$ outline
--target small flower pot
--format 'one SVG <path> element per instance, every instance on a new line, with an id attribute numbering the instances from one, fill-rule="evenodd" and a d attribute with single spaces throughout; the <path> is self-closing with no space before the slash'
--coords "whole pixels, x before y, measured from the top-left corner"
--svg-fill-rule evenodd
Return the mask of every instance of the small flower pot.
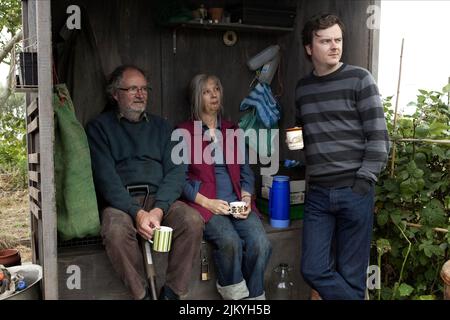
<path id="1" fill-rule="evenodd" d="M 210 15 L 211 20 L 215 23 L 218 23 L 222 21 L 222 18 L 224 9 L 219 7 L 213 7 L 208 10 Z"/>
<path id="2" fill-rule="evenodd" d="M 0 250 L 0 265 L 4 265 L 6 267 L 10 267 L 14 266 L 21 265 L 21 257 L 19 251 L 16 249 L 2 249 L 4 250 Z"/>

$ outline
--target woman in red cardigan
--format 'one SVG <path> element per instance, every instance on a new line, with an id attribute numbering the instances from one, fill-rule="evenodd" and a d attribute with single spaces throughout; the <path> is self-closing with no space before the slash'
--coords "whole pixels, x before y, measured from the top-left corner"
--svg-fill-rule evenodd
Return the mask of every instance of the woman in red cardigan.
<path id="1" fill-rule="evenodd" d="M 239 141 L 235 134 L 237 126 L 221 118 L 223 90 L 220 80 L 214 75 L 199 74 L 192 79 L 190 87 L 192 119 L 177 126 L 190 134 L 186 139 L 189 152 L 188 181 L 184 188 L 183 194 L 186 202 L 201 214 L 205 222 L 204 238 L 214 245 L 213 255 L 217 271 L 217 285 L 218 291 L 224 299 L 265 299 L 264 284 L 264 274 L 271 252 L 271 246 L 252 200 L 254 189 L 254 175 L 245 156 L 240 154 Z M 242 201 L 246 202 L 246 211 L 237 215 L 229 214 L 229 202 Z"/>

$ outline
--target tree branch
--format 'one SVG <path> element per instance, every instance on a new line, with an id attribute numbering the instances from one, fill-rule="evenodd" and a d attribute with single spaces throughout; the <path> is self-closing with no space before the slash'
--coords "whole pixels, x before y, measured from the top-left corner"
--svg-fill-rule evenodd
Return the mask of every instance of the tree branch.
<path id="1" fill-rule="evenodd" d="M 440 228 L 436 228 L 438 227 L 432 229 L 437 232 L 446 233 L 450 232 L 448 229 Z M 423 225 L 414 223 L 406 222 L 406 225 L 412 227 L 419 228 L 423 227 L 421 226 Z"/>
<path id="2" fill-rule="evenodd" d="M 12 86 L 11 85 L 12 77 L 11 79 L 12 72 L 11 67 L 12 69 L 12 64 L 8 73 L 6 81 L 6 87 L 3 93 L 0 97 L 0 113 L 2 113 L 6 106 L 6 103 L 8 99 L 12 92 L 11 88 Z"/>
<path id="3" fill-rule="evenodd" d="M 408 138 L 404 138 L 402 139 L 398 139 L 393 141 L 404 142 L 423 142 L 427 143 L 444 144 L 450 144 L 450 140 L 442 140 L 424 139 L 416 139 Z"/>
<path id="4" fill-rule="evenodd" d="M 0 63 L 2 62 L 11 51 L 14 47 L 15 44 L 22 40 L 23 34 L 22 35 L 22 30 L 19 30 L 14 36 L 5 46 L 5 47 L 0 50 Z"/>

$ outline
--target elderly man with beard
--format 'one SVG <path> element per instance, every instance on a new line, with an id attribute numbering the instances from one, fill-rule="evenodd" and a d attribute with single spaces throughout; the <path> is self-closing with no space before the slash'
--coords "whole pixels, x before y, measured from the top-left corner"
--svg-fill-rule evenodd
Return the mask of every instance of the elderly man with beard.
<path id="1" fill-rule="evenodd" d="M 155 228 L 165 225 L 173 228 L 173 242 L 169 257 L 165 284 L 160 292 L 160 299 L 177 299 L 187 294 L 194 258 L 199 253 L 204 224 L 196 210 L 177 200 L 182 192 L 185 181 L 185 166 L 175 165 L 170 157 L 174 144 L 171 140 L 172 128 L 167 121 L 146 111 L 149 86 L 144 72 L 136 66 L 124 65 L 113 71 L 109 81 L 107 91 L 111 100 L 117 107 L 113 110 L 105 112 L 89 123 L 86 130 L 88 136 L 91 154 L 94 179 L 101 206 L 101 233 L 107 254 L 114 268 L 132 295 L 134 299 L 147 299 L 149 295 L 144 266 L 144 261 L 139 244 L 138 235 L 146 239 L 152 239 Z"/>

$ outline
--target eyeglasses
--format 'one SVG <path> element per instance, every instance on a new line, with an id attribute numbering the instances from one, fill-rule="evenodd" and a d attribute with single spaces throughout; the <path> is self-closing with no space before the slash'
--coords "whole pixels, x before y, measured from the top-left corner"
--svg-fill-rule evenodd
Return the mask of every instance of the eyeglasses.
<path id="1" fill-rule="evenodd" d="M 134 86 L 132 86 L 128 88 L 118 88 L 119 90 L 126 91 L 129 93 L 127 94 L 136 95 L 139 91 L 143 94 L 149 94 L 147 93 L 153 89 L 149 86 L 140 87 Z"/>

